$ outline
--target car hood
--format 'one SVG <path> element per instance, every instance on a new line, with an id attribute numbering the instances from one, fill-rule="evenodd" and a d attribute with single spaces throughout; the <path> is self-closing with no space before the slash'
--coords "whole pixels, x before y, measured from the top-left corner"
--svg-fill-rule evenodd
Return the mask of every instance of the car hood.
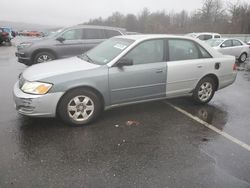
<path id="1" fill-rule="evenodd" d="M 30 43 L 34 44 L 43 43 L 47 43 L 47 41 L 52 41 L 53 39 L 54 38 L 44 37 L 33 37 L 35 38 L 30 38 L 26 39 L 28 38 L 24 39 L 20 39 L 22 40 L 18 42 L 17 45 L 19 45 L 23 43 Z"/>
<path id="2" fill-rule="evenodd" d="M 32 81 L 38 81 L 49 77 L 72 72 L 84 70 L 88 70 L 100 67 L 100 65 L 98 65 L 91 63 L 85 61 L 77 57 L 71 57 L 71 58 L 56 60 L 39 64 L 34 65 L 28 68 L 24 71 L 22 75 L 25 80 Z"/>
<path id="3" fill-rule="evenodd" d="M 218 47 L 220 46 L 216 46 L 212 47 L 212 48 L 217 50 L 222 48 Z"/>

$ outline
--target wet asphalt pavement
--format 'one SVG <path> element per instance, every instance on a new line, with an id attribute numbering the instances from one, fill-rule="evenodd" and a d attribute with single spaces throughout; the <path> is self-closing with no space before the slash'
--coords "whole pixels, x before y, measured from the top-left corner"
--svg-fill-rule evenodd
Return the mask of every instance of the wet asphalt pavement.
<path id="1" fill-rule="evenodd" d="M 32 187 L 145 187 L 223 187 L 231 188 L 240 187 L 250 187 L 250 151 L 208 128 L 178 111 L 165 102 L 170 103 L 203 120 L 249 146 L 250 142 L 250 72 L 246 70 L 239 71 L 236 82 L 231 86 L 217 92 L 210 104 L 202 106 L 194 105 L 188 98 L 154 102 L 117 108 L 104 112 L 100 118 L 91 125 L 78 128 L 72 128 L 55 119 L 28 118 L 17 114 L 14 108 L 12 97 L 12 88 L 17 79 L 18 74 L 27 67 L 17 62 L 14 53 L 16 47 L 0 46 L 0 100 L 1 104 L 0 111 L 0 188 L 11 187 L 25 188 Z"/>

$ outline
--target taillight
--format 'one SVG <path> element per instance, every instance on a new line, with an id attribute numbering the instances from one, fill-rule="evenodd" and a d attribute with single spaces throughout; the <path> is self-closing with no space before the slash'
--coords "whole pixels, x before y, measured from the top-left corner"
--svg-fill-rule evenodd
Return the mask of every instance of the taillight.
<path id="1" fill-rule="evenodd" d="M 237 64 L 235 62 L 233 66 L 233 71 L 236 71 L 237 69 Z"/>
<path id="2" fill-rule="evenodd" d="M 2 35 L 4 36 L 8 36 L 8 33 L 7 32 L 3 32 Z"/>

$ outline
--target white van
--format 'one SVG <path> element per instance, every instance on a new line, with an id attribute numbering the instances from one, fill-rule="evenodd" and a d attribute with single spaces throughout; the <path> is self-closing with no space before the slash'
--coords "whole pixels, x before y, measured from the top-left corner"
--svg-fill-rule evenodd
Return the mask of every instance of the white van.
<path id="1" fill-rule="evenodd" d="M 189 37 L 197 38 L 201 40 L 207 40 L 217 38 L 221 38 L 221 35 L 217 33 L 207 33 L 204 32 L 200 33 L 189 33 L 185 35 L 187 36 L 191 36 Z"/>

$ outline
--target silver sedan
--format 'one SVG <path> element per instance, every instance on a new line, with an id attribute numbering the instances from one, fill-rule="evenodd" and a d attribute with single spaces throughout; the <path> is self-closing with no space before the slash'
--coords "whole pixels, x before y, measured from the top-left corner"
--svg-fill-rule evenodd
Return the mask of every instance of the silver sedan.
<path id="1" fill-rule="evenodd" d="M 242 63 L 246 61 L 247 57 L 249 57 L 249 49 L 250 51 L 249 45 L 246 44 L 242 41 L 238 39 L 228 38 L 222 38 L 218 39 L 213 39 L 206 41 L 209 45 L 220 52 L 225 55 L 232 55 L 236 57 L 240 63 Z"/>
<path id="2" fill-rule="evenodd" d="M 235 57 L 222 55 L 208 46 L 202 41 L 186 37 L 165 35 L 129 35 L 112 38 L 106 41 L 91 50 L 80 56 L 67 59 L 63 59 L 31 66 L 23 72 L 14 87 L 14 97 L 17 111 L 22 114 L 29 116 L 51 117 L 58 116 L 67 123 L 71 125 L 83 125 L 91 122 L 99 115 L 102 110 L 124 105 L 155 100 L 184 96 L 191 96 L 196 103 L 204 104 L 209 102 L 213 97 L 215 92 L 233 83 L 236 77 Z"/>

